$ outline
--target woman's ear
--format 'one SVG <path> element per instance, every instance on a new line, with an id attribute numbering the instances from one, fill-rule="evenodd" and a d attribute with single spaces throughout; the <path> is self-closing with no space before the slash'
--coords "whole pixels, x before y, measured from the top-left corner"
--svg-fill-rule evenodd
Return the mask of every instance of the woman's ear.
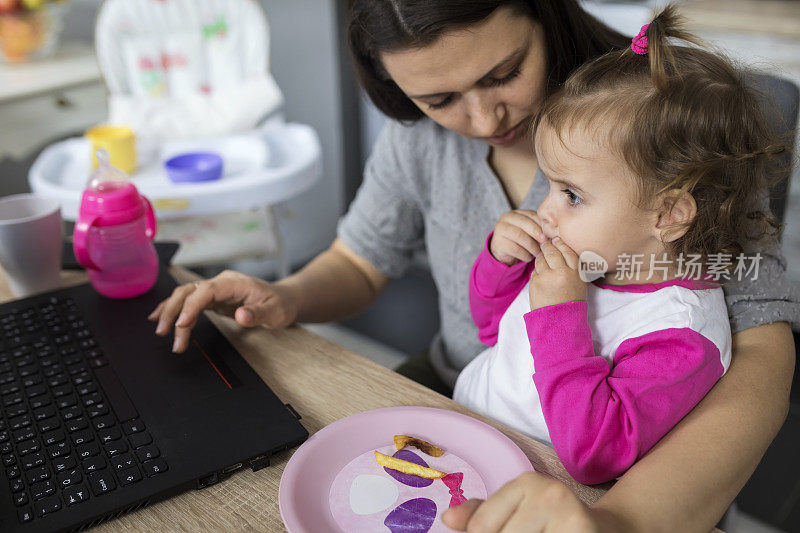
<path id="1" fill-rule="evenodd" d="M 691 194 L 677 189 L 673 189 L 663 194 L 660 208 L 657 209 L 658 217 L 656 225 L 654 229 L 662 242 L 673 242 L 684 235 L 697 214 L 697 206 L 695 200 Z"/>

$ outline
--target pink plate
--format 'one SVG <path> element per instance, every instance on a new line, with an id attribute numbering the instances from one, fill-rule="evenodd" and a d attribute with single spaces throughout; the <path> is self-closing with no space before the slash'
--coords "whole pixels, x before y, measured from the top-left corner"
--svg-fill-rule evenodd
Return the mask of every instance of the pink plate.
<path id="1" fill-rule="evenodd" d="M 479 472 L 488 492 L 493 493 L 506 483 L 521 474 L 533 470 L 529 459 L 509 438 L 489 425 L 457 412 L 432 408 L 408 406 L 378 409 L 364 412 L 336 421 L 314 434 L 296 451 L 287 464 L 280 481 L 279 504 L 282 518 L 289 533 L 298 533 L 340 530 L 330 511 L 329 496 L 331 484 L 341 469 L 356 457 L 368 451 L 391 445 L 394 434 L 403 434 L 417 437 L 438 445 L 463 459 Z"/>

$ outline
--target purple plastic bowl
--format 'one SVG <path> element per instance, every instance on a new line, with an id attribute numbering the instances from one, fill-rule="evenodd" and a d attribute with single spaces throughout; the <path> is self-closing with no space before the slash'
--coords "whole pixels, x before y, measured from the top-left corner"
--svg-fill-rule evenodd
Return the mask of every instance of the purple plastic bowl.
<path id="1" fill-rule="evenodd" d="M 221 156 L 215 153 L 209 152 L 193 152 L 177 155 L 167 160 L 164 164 L 167 174 L 170 180 L 177 183 L 200 182 L 217 180 L 222 176 L 223 160 Z"/>

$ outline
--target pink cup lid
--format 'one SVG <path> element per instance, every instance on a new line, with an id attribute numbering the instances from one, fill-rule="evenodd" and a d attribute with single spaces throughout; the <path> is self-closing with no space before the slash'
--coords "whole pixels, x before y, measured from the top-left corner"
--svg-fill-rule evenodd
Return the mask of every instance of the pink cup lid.
<path id="1" fill-rule="evenodd" d="M 98 219 L 94 222 L 98 226 L 107 226 L 121 224 L 137 219 L 145 214 L 145 202 L 135 186 L 131 183 L 120 181 L 104 181 L 93 187 L 88 188 L 83 192 L 80 210 L 80 215 Z"/>

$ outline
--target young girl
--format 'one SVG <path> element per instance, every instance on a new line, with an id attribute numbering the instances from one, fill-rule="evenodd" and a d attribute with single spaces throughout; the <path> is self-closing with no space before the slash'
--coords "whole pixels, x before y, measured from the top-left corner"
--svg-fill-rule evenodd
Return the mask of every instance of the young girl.
<path id="1" fill-rule="evenodd" d="M 695 42 L 678 27 L 674 8 L 668 7 L 640 32 L 629 49 L 609 53 L 580 68 L 541 109 L 535 139 L 537 158 L 551 189 L 537 211 L 513 211 L 502 216 L 473 266 L 470 280 L 470 305 L 482 342 L 491 346 L 464 369 L 456 385 L 453 399 L 535 437 L 551 442 L 569 473 L 582 483 L 600 483 L 620 476 L 696 405 L 726 371 L 731 359 L 731 332 L 721 282 L 745 271 L 752 276 L 754 258 L 743 254 L 746 245 L 779 226 L 763 208 L 759 193 L 772 180 L 774 156 L 783 150 L 772 138 L 756 98 L 739 72 L 727 60 L 692 45 L 667 43 L 669 39 Z M 600 266 L 605 278 L 587 282 L 586 271 Z"/>

